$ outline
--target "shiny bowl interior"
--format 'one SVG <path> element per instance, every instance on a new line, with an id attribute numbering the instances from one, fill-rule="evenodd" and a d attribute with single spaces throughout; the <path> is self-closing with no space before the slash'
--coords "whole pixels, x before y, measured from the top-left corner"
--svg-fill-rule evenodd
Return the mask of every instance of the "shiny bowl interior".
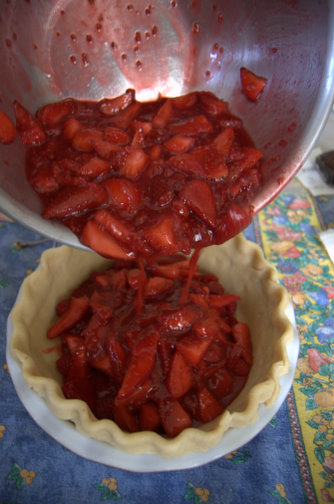
<path id="1" fill-rule="evenodd" d="M 0 84 L 0 107 L 13 117 L 12 101 L 16 99 L 32 112 L 45 103 L 68 97 L 97 100 L 122 94 L 127 88 L 135 88 L 138 101 L 152 100 L 159 95 L 176 96 L 194 90 L 209 90 L 230 103 L 231 110 L 242 118 L 246 128 L 259 148 L 264 152 L 264 185 L 253 201 L 255 212 L 271 201 L 298 171 L 322 130 L 332 105 L 334 89 L 334 4 L 329 0 L 277 1 L 183 0 L 48 0 L 7 0 L 0 10 L 0 57 L 3 77 Z M 27 183 L 24 174 L 24 149 L 18 140 L 8 146 L 0 146 L 0 208 L 9 216 L 46 236 L 70 245 L 79 246 L 77 238 L 61 224 L 47 221 L 40 216 L 40 201 Z M 257 74 L 268 78 L 268 83 L 258 103 L 249 102 L 241 90 L 239 72 L 241 66 L 245 66 Z"/>

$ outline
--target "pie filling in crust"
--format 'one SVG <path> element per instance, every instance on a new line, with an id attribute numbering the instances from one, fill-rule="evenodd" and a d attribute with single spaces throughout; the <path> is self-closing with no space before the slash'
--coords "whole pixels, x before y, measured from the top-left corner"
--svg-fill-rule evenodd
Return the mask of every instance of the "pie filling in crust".
<path id="1" fill-rule="evenodd" d="M 246 427 L 256 421 L 260 403 L 273 404 L 280 391 L 279 379 L 289 368 L 287 345 L 293 336 L 293 328 L 285 313 L 289 302 L 285 289 L 278 284 L 276 270 L 266 262 L 259 247 L 239 235 L 222 245 L 212 246 L 202 250 L 190 286 L 172 278 L 177 268 L 179 278 L 184 274 L 188 279 L 189 260 L 163 259 L 146 267 L 146 281 L 142 283 L 143 270 L 105 259 L 95 253 L 62 246 L 44 252 L 39 269 L 24 280 L 18 300 L 12 312 L 11 353 L 21 367 L 25 383 L 45 399 L 51 411 L 59 418 L 73 422 L 78 431 L 92 438 L 112 444 L 115 448 L 134 453 L 155 453 L 165 457 L 175 457 L 189 452 L 206 451 L 220 441 L 225 431 L 231 427 Z M 99 405 L 90 403 L 89 385 L 85 386 L 82 399 L 68 399 L 72 394 L 71 383 L 63 385 L 63 376 L 71 372 L 64 369 L 65 357 L 71 350 L 76 357 L 75 372 L 87 377 L 87 361 L 80 359 L 83 341 L 91 347 L 83 354 L 92 356 L 88 371 L 102 377 Z M 126 297 L 121 295 L 113 309 L 119 313 L 132 296 L 133 313 L 141 314 L 140 324 L 149 336 L 144 346 L 136 325 L 123 317 L 122 327 L 126 327 L 121 339 L 115 339 L 115 326 L 111 326 L 111 306 L 106 300 L 110 292 L 110 282 L 116 284 L 120 293 L 126 282 L 130 286 Z M 72 293 L 76 292 L 76 309 L 83 311 L 82 320 L 69 327 L 65 316 Z M 88 313 L 85 303 L 88 295 L 95 311 L 84 328 L 80 326 Z M 225 376 L 232 376 L 234 385 L 239 384 L 238 395 L 223 390 L 229 379 Z M 78 288 L 92 272 L 95 285 L 94 294 L 86 282 L 84 290 Z M 238 328 L 249 328 L 251 343 L 243 336 L 238 336 Z M 174 426 L 172 412 L 183 420 L 182 428 Z M 156 318 L 153 310 L 165 302 L 163 314 Z M 118 366 L 110 367 L 110 352 L 118 358 Z M 226 314 L 219 321 L 219 333 L 213 313 Z M 213 346 L 221 356 L 220 363 L 210 350 Z M 137 300 L 142 298 L 148 307 L 143 309 Z M 167 301 L 176 302 L 178 309 L 167 305 Z M 159 374 L 163 378 L 159 388 L 156 381 Z M 120 384 L 114 390 L 110 386 L 111 382 Z M 199 270 L 203 275 L 203 285 L 199 280 Z M 99 325 L 101 316 L 108 320 Z M 138 288 L 143 289 L 142 296 L 138 296 Z M 140 357 L 130 361 L 133 354 Z M 109 407 L 109 418 L 104 418 Z M 102 288 L 96 292 L 96 283 Z M 86 336 L 80 340 L 80 331 Z M 221 283 L 219 288 L 214 277 Z M 223 373 L 226 379 L 219 380 Z"/>

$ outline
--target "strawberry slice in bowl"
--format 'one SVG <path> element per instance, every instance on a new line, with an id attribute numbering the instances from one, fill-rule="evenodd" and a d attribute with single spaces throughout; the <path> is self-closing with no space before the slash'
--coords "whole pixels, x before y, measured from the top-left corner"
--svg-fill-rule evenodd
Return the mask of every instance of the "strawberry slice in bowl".
<path id="1" fill-rule="evenodd" d="M 238 218 L 232 223 L 234 205 L 242 207 L 252 218 L 252 200 L 262 186 L 262 152 L 254 146 L 241 121 L 230 112 L 228 103 L 205 91 L 197 91 L 177 98 L 159 97 L 156 101 L 138 102 L 134 90 L 129 89 L 122 95 L 97 101 L 78 100 L 71 98 L 44 105 L 33 115 L 18 102 L 14 102 L 16 128 L 2 113 L 3 134 L 0 127 L 0 142 L 11 143 L 17 133 L 26 149 L 26 170 L 27 180 L 41 200 L 43 218 L 61 222 L 75 233 L 82 244 L 106 255 L 113 252 L 112 242 L 122 249 L 116 238 L 100 225 L 97 232 L 95 215 L 102 209 L 106 209 L 125 226 L 131 226 L 131 252 L 136 257 L 147 257 L 159 253 L 172 255 L 178 252 L 189 253 L 191 249 L 221 243 L 238 232 L 247 225 L 247 220 Z M 263 90 L 263 80 L 242 68 L 243 83 L 250 99 L 257 99 Z M 94 235 L 100 234 L 104 245 L 98 245 Z M 222 230 L 228 226 L 226 234 Z"/>

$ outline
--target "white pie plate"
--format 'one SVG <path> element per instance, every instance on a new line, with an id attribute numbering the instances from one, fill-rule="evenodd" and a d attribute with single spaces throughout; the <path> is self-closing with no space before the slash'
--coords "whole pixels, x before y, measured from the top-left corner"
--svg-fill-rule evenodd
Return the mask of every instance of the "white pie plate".
<path id="1" fill-rule="evenodd" d="M 58 419 L 52 414 L 44 400 L 35 392 L 27 386 L 22 376 L 20 367 L 12 357 L 9 350 L 12 331 L 11 315 L 9 315 L 7 325 L 7 344 L 6 353 L 8 368 L 17 393 L 21 401 L 30 415 L 39 426 L 55 440 L 74 453 L 86 459 L 109 466 L 129 471 L 146 473 L 187 469 L 197 467 L 215 460 L 242 447 L 257 435 L 272 419 L 283 403 L 293 383 L 299 351 L 299 337 L 297 332 L 293 308 L 290 303 L 286 313 L 294 328 L 294 336 L 287 349 L 290 366 L 288 372 L 280 378 L 281 391 L 277 399 L 270 408 L 261 403 L 258 412 L 258 420 L 253 424 L 245 428 L 229 428 L 219 443 L 207 451 L 198 453 L 189 453 L 178 457 L 166 458 L 152 454 L 130 454 L 114 448 L 109 444 L 92 439 L 79 433 L 71 422 Z"/>

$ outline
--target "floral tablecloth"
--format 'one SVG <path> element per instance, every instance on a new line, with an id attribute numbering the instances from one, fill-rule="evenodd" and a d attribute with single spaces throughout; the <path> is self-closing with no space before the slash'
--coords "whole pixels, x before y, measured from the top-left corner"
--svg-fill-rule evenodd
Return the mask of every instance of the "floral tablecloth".
<path id="1" fill-rule="evenodd" d="M 16 394 L 6 363 L 6 322 L 23 279 L 36 268 L 42 251 L 52 246 L 52 242 L 41 240 L 40 236 L 17 223 L 0 220 L 0 454 L 0 504 L 24 504 L 95 503 L 117 500 L 121 503 L 202 503 L 237 504 L 241 503 L 288 504 L 334 502 L 334 267 L 319 237 L 320 230 L 334 228 L 334 196 L 315 198 L 295 179 L 271 204 L 257 215 L 252 224 L 245 232 L 246 237 L 260 244 L 268 260 L 278 268 L 280 281 L 286 286 L 294 306 L 298 332 L 300 337 L 300 352 L 293 386 L 282 406 L 272 420 L 255 438 L 236 451 L 200 467 L 176 471 L 145 473 L 136 473 L 89 461 L 73 453 L 55 441 L 31 419 Z"/>

